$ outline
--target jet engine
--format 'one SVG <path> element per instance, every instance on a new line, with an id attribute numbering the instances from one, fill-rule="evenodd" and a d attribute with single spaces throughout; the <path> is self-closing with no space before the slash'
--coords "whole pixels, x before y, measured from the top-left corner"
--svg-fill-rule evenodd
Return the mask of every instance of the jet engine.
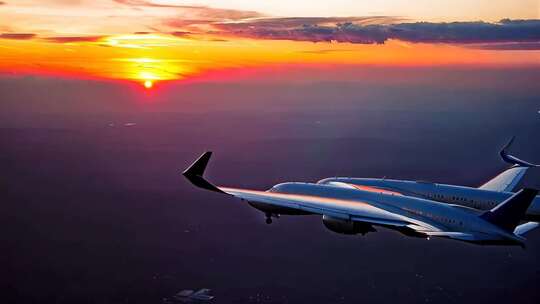
<path id="1" fill-rule="evenodd" d="M 360 234 L 364 235 L 369 232 L 374 232 L 376 231 L 372 225 L 367 223 L 357 222 L 342 219 L 333 217 L 327 215 L 323 215 L 323 223 L 326 228 L 332 231 L 337 233 L 349 235 Z"/>

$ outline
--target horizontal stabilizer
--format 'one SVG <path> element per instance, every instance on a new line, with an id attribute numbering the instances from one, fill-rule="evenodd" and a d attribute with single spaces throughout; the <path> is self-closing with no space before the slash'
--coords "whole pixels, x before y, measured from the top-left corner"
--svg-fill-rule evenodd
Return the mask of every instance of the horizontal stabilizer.
<path id="1" fill-rule="evenodd" d="M 506 170 L 501 173 L 494 178 L 479 187 L 479 189 L 486 190 L 501 192 L 512 192 L 516 186 L 521 180 L 527 171 L 529 167 L 518 166 L 514 166 Z"/>
<path id="2" fill-rule="evenodd" d="M 209 151 L 204 153 L 190 166 L 182 173 L 190 182 L 196 186 L 204 189 L 221 193 L 225 193 L 217 187 L 212 184 L 203 178 L 204 173 L 212 154 L 213 153 Z"/>
<path id="3" fill-rule="evenodd" d="M 521 236 L 536 228 L 540 225 L 538 222 L 527 222 L 516 227 L 515 231 L 514 229 L 514 234 Z"/>
<path id="4" fill-rule="evenodd" d="M 482 214 L 480 217 L 508 231 L 514 231 L 514 230 L 533 201 L 538 193 L 538 190 L 528 188 L 524 188 L 492 209 Z"/>

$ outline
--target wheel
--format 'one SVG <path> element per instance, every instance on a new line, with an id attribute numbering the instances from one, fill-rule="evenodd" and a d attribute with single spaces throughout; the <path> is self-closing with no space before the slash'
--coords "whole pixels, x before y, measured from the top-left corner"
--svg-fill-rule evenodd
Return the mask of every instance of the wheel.
<path id="1" fill-rule="evenodd" d="M 265 220 L 266 224 L 271 224 L 272 223 L 272 219 L 270 217 L 266 218 L 266 222 Z"/>

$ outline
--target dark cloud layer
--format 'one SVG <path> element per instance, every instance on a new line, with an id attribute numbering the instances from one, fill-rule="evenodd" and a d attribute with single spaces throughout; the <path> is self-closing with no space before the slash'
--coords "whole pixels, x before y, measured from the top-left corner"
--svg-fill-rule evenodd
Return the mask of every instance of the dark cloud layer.
<path id="1" fill-rule="evenodd" d="M 278 39 L 319 42 L 344 42 L 370 44 L 381 44 L 390 39 L 396 39 L 404 41 L 419 43 L 460 43 L 464 44 L 479 43 L 530 42 L 540 42 L 540 20 L 514 20 L 504 19 L 496 23 L 480 22 L 461 22 L 439 23 L 425 22 L 403 23 L 395 23 L 385 24 L 389 17 L 375 17 L 370 19 L 364 18 L 273 18 L 257 19 L 243 22 L 227 23 L 219 23 L 212 25 L 218 30 L 227 35 L 239 36 L 260 39 Z M 516 43 L 513 47 L 520 47 Z"/>
<path id="2" fill-rule="evenodd" d="M 474 48 L 490 50 L 540 50 L 540 41 L 535 41 L 537 42 L 525 42 L 497 43 L 493 43 L 485 44 L 473 45 Z"/>
<path id="3" fill-rule="evenodd" d="M 29 33 L 2 33 L 1 35 L 0 33 L 0 38 L 3 39 L 24 40 L 26 40 L 34 38 L 36 35 L 37 34 Z"/>

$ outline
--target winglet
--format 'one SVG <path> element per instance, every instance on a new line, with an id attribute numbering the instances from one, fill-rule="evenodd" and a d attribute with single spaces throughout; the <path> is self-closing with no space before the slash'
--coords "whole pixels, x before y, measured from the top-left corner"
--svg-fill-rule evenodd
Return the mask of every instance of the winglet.
<path id="1" fill-rule="evenodd" d="M 487 221 L 508 231 L 514 231 L 514 230 L 533 201 L 538 193 L 537 189 L 524 188 L 513 195 L 509 198 L 492 209 L 482 214 L 480 217 Z"/>
<path id="2" fill-rule="evenodd" d="M 203 153 L 200 157 L 187 168 L 182 174 L 187 177 L 190 176 L 200 176 L 202 177 L 210 159 L 212 155 L 212 151 L 208 151 Z"/>
<path id="3" fill-rule="evenodd" d="M 504 150 L 505 153 L 508 148 L 509 150 L 509 148 L 513 143 L 514 139 L 515 141 L 515 136 L 512 136 L 510 140 L 509 140 L 507 144 L 505 144 L 501 150 L 501 154 Z"/>
<path id="4" fill-rule="evenodd" d="M 515 138 L 515 136 L 513 136 L 507 144 L 501 149 L 500 154 L 501 157 L 504 161 L 513 165 L 524 167 L 538 167 L 540 166 L 523 160 L 516 157 L 512 155 L 508 154 L 508 150 L 512 144 Z"/>
<path id="5" fill-rule="evenodd" d="M 221 193 L 226 193 L 217 187 L 206 180 L 205 180 L 203 176 L 206 168 L 213 152 L 208 151 L 204 153 L 194 162 L 182 173 L 190 182 L 196 186 L 204 189 Z"/>

